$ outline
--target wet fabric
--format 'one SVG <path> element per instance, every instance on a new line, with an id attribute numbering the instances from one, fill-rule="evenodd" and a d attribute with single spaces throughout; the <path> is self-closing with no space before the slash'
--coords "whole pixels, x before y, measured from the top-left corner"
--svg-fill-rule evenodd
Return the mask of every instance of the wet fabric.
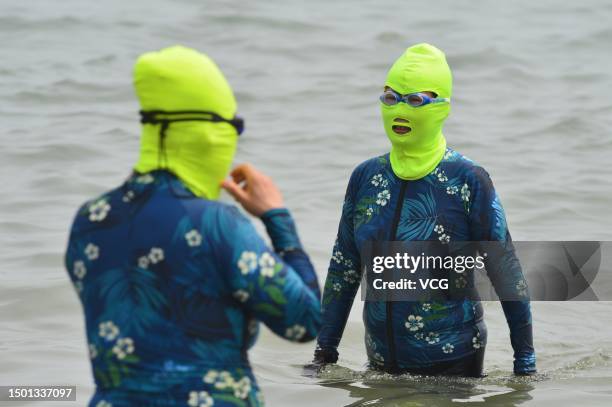
<path id="1" fill-rule="evenodd" d="M 336 242 L 333 249 L 322 301 L 323 323 L 318 339 L 317 354 L 331 362 L 337 357 L 337 349 L 361 279 L 360 249 L 366 241 L 423 241 L 434 240 L 444 243 L 455 241 L 499 241 L 504 243 L 503 254 L 496 259 L 486 258 L 485 265 L 494 286 L 498 290 L 519 286 L 525 283 L 520 265 L 515 255 L 501 202 L 486 171 L 475 163 L 448 147 L 441 161 L 436 168 L 423 178 L 413 181 L 399 179 L 393 171 L 387 154 L 364 162 L 353 171 L 346 193 Z M 466 300 L 462 301 L 397 302 L 367 301 L 364 305 L 365 344 L 369 361 L 372 366 L 394 373 L 414 369 L 429 369 L 434 365 L 464 359 L 486 346 L 487 335 L 481 302 Z M 535 368 L 530 305 L 528 301 L 501 301 L 510 331 L 511 344 L 514 351 L 514 370 L 518 373 L 533 372 Z M 449 276 L 449 284 L 465 287 L 462 275 Z"/>
<path id="2" fill-rule="evenodd" d="M 274 246 L 273 251 L 256 232 L 252 224 L 235 207 L 215 201 L 200 199 L 175 175 L 162 170 L 144 174 L 134 174 L 122 185 L 84 204 L 79 210 L 74 221 L 65 258 L 65 265 L 83 306 L 88 344 L 96 388 L 89 406 L 202 406 L 261 406 L 263 401 L 249 363 L 247 351 L 256 341 L 259 320 L 278 335 L 291 341 L 302 342 L 315 338 L 320 325 L 320 293 L 315 273 L 307 255 L 303 250 L 290 214 L 285 208 L 266 212 L 262 218 Z"/>
<path id="3" fill-rule="evenodd" d="M 381 112 L 385 131 L 392 145 L 390 156 L 391 167 L 397 177 L 407 180 L 415 180 L 423 177 L 432 171 L 441 160 L 446 148 L 446 141 L 442 132 L 443 124 L 450 112 L 450 103 L 435 103 L 417 107 L 402 102 L 395 105 L 389 106 L 381 103 Z M 430 91 L 442 98 L 450 98 L 452 93 L 452 75 L 443 52 L 431 45 L 423 43 L 410 47 L 395 62 L 388 72 L 385 85 L 402 95 L 419 92 Z M 393 131 L 393 125 L 409 126 L 411 130 L 408 134 L 398 134 Z M 396 119 L 401 119 L 408 122 L 397 122 Z"/>

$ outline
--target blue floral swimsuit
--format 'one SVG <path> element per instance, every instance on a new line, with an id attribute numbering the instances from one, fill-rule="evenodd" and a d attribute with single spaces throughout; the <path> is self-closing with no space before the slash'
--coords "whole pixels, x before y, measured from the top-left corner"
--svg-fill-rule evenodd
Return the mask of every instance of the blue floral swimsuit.
<path id="1" fill-rule="evenodd" d="M 270 250 L 251 224 L 235 207 L 195 197 L 177 177 L 166 171 L 156 171 L 145 174 L 134 174 L 121 186 L 83 205 L 78 212 L 74 221 L 65 260 L 68 272 L 83 305 L 89 350 L 97 390 L 89 405 L 97 407 L 138 406 L 259 406 L 264 404 L 247 358 L 247 349 L 254 344 L 260 320 L 277 334 L 292 341 L 303 342 L 316 338 L 320 324 L 320 292 L 314 270 L 300 243 L 292 218 L 286 209 L 270 210 L 262 218 L 275 249 Z"/>
<path id="2" fill-rule="evenodd" d="M 444 243 L 452 241 L 493 241 L 508 242 L 501 258 L 485 260 L 487 271 L 496 290 L 524 284 L 524 278 L 512 245 L 501 204 L 486 170 L 448 147 L 441 162 L 432 172 L 423 178 L 413 181 L 402 180 L 395 176 L 391 168 L 388 154 L 362 163 L 354 170 L 347 189 L 337 237 L 325 285 L 322 303 L 323 323 L 318 339 L 317 352 L 327 353 L 329 362 L 337 357 L 337 349 L 355 296 L 361 281 L 360 251 L 366 241 L 438 241 Z M 410 371 L 425 371 L 435 366 L 465 359 L 484 350 L 486 343 L 486 330 L 481 302 L 468 300 L 454 301 L 441 301 L 424 302 L 390 302 L 366 301 L 362 318 L 366 327 L 365 341 L 368 358 L 372 367 L 391 372 Z M 514 350 L 514 372 L 519 373 L 535 372 L 535 355 L 532 343 L 531 311 L 528 297 L 523 301 L 502 301 L 502 306 L 509 326 L 511 343 Z"/>

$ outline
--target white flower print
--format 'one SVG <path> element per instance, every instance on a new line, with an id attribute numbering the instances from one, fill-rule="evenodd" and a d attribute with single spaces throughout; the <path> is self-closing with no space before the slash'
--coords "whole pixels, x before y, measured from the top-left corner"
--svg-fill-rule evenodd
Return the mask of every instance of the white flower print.
<path id="1" fill-rule="evenodd" d="M 387 179 L 383 179 L 381 183 L 381 187 L 383 188 L 387 188 L 389 184 L 388 180 Z"/>
<path id="2" fill-rule="evenodd" d="M 137 177 L 136 177 L 135 181 L 138 183 L 143 184 L 148 184 L 154 181 L 154 177 L 150 174 L 145 174 Z"/>
<path id="3" fill-rule="evenodd" d="M 257 256 L 255 252 L 249 251 L 243 251 L 237 263 L 241 273 L 245 275 L 250 273 L 256 269 L 257 265 Z"/>
<path id="4" fill-rule="evenodd" d="M 434 227 L 434 231 L 439 234 L 440 234 L 444 232 L 444 228 L 443 225 L 439 224 Z"/>
<path id="5" fill-rule="evenodd" d="M 191 407 L 210 407 L 214 405 L 214 401 L 207 391 L 191 391 L 189 394 L 188 405 Z"/>
<path id="6" fill-rule="evenodd" d="M 122 201 L 126 203 L 130 202 L 135 196 L 135 192 L 130 190 L 126 192 L 122 198 Z"/>
<path id="7" fill-rule="evenodd" d="M 212 369 L 210 370 L 209 370 L 203 378 L 203 382 L 210 384 L 216 383 L 215 382 L 219 376 L 219 372 L 216 370 Z"/>
<path id="8" fill-rule="evenodd" d="M 215 388 L 219 389 L 232 388 L 234 387 L 235 383 L 235 381 L 231 374 L 227 371 L 222 371 L 219 376 L 219 377 L 215 383 Z"/>
<path id="9" fill-rule="evenodd" d="M 335 250 L 332 256 L 332 260 L 341 265 L 344 260 L 344 258 L 342 252 L 338 250 Z"/>
<path id="10" fill-rule="evenodd" d="M 78 279 L 82 279 L 86 276 L 87 270 L 85 264 L 82 260 L 78 260 L 73 263 L 73 273 Z"/>
<path id="11" fill-rule="evenodd" d="M 482 344 L 481 340 L 480 339 L 480 333 L 476 333 L 478 334 L 472 338 L 472 342 L 473 348 L 477 349 L 481 348 Z"/>
<path id="12" fill-rule="evenodd" d="M 376 203 L 381 206 L 385 206 L 388 202 L 389 201 L 391 196 L 389 190 L 385 189 L 377 194 L 377 198 Z"/>
<path id="13" fill-rule="evenodd" d="M 285 336 L 289 339 L 299 340 L 305 336 L 306 330 L 304 326 L 297 324 L 296 324 L 291 327 L 287 328 L 286 333 L 285 331 Z"/>
<path id="14" fill-rule="evenodd" d="M 353 284 L 359 281 L 356 271 L 351 269 L 352 270 L 347 270 L 343 273 L 343 277 L 344 281 L 349 282 L 347 283 Z"/>
<path id="15" fill-rule="evenodd" d="M 430 332 L 425 336 L 425 340 L 430 344 L 434 344 L 438 342 L 439 342 L 440 338 L 439 339 L 439 334 L 434 332 Z"/>
<path id="16" fill-rule="evenodd" d="M 141 256 L 138 260 L 138 266 L 141 268 L 146 269 L 149 265 L 150 262 L 148 257 L 146 256 Z"/>
<path id="17" fill-rule="evenodd" d="M 118 327 L 111 321 L 107 321 L 99 324 L 99 336 L 109 341 L 113 340 L 118 336 L 120 332 Z"/>
<path id="18" fill-rule="evenodd" d="M 423 303 L 421 307 L 423 310 L 423 311 L 427 312 L 431 310 L 431 306 L 432 307 L 430 303 Z"/>
<path id="19" fill-rule="evenodd" d="M 89 213 L 89 220 L 92 222 L 99 222 L 105 219 L 107 215 L 111 208 L 110 204 L 105 200 L 107 199 L 102 198 L 93 203 L 89 205 L 88 209 Z"/>
<path id="20" fill-rule="evenodd" d="M 87 257 L 90 261 L 96 260 L 99 256 L 99 247 L 92 243 L 89 243 L 85 248 L 84 252 Z"/>
<path id="21" fill-rule="evenodd" d="M 373 208 L 369 207 L 366 210 L 366 215 L 367 217 L 371 217 L 373 214 Z"/>
<path id="22" fill-rule="evenodd" d="M 341 291 L 341 284 L 339 283 L 334 283 L 333 286 L 333 290 L 338 292 Z"/>
<path id="23" fill-rule="evenodd" d="M 97 349 L 95 345 L 91 343 L 90 342 L 88 346 L 90 359 L 94 359 L 97 357 L 98 353 Z"/>
<path id="24" fill-rule="evenodd" d="M 113 407 L 112 404 L 104 400 L 100 400 L 96 405 L 95 407 Z"/>
<path id="25" fill-rule="evenodd" d="M 243 399 L 247 398 L 249 393 L 250 393 L 251 387 L 251 382 L 249 378 L 245 376 L 246 377 L 243 377 L 235 383 L 234 388 L 234 396 L 238 398 Z"/>
<path id="26" fill-rule="evenodd" d="M 245 303 L 249 298 L 249 294 L 246 290 L 240 289 L 233 293 L 233 296 L 237 301 Z"/>
<path id="27" fill-rule="evenodd" d="M 466 183 L 465 182 L 461 189 L 461 199 L 466 202 L 469 202 L 470 196 L 470 192 L 469 187 Z"/>
<path id="28" fill-rule="evenodd" d="M 446 188 L 446 193 L 450 195 L 454 195 L 457 194 L 458 190 L 458 187 L 456 186 L 450 186 Z"/>
<path id="29" fill-rule="evenodd" d="M 273 277 L 274 275 L 276 262 L 273 256 L 269 252 L 264 252 L 259 259 L 259 263 L 261 275 L 268 277 Z"/>
<path id="30" fill-rule="evenodd" d="M 462 277 L 458 277 L 455 281 L 455 286 L 460 289 L 465 288 L 467 285 L 467 281 Z"/>
<path id="31" fill-rule="evenodd" d="M 451 343 L 447 343 L 442 347 L 442 351 L 447 354 L 453 353 L 454 351 L 454 345 L 450 344 Z"/>
<path id="32" fill-rule="evenodd" d="M 374 175 L 371 181 L 372 185 L 376 186 L 377 187 L 382 183 L 383 179 L 383 177 L 381 173 Z"/>
<path id="33" fill-rule="evenodd" d="M 185 234 L 185 238 L 187 242 L 187 243 L 190 247 L 194 247 L 199 246 L 202 242 L 202 237 L 198 230 L 194 229 L 191 230 Z"/>
<path id="34" fill-rule="evenodd" d="M 128 337 L 126 338 L 122 338 L 118 339 L 115 345 L 112 350 L 116 355 L 118 359 L 124 359 L 128 354 L 132 354 L 134 351 L 134 344 L 133 339 Z"/>
<path id="35" fill-rule="evenodd" d="M 424 338 L 424 333 L 422 332 L 417 332 L 417 334 L 416 332 L 414 336 L 415 338 L 415 339 L 419 340 L 423 340 Z"/>
<path id="36" fill-rule="evenodd" d="M 351 259 L 345 258 L 343 262 L 343 264 L 347 267 L 353 267 L 353 263 Z"/>
<path id="37" fill-rule="evenodd" d="M 156 247 L 155 247 L 151 249 L 149 254 L 148 257 L 151 263 L 151 264 L 155 264 L 164 260 L 164 253 L 163 249 Z"/>
<path id="38" fill-rule="evenodd" d="M 405 327 L 409 330 L 413 332 L 417 331 L 422 328 L 424 327 L 423 319 L 421 316 L 409 315 L 406 324 L 405 322 Z"/>
<path id="39" fill-rule="evenodd" d="M 438 238 L 441 243 L 445 244 L 450 242 L 450 236 L 448 234 L 444 233 L 441 233 Z"/>
<path id="40" fill-rule="evenodd" d="M 436 168 L 434 171 L 434 175 L 436 175 L 439 182 L 445 182 L 449 180 L 443 170 Z"/>

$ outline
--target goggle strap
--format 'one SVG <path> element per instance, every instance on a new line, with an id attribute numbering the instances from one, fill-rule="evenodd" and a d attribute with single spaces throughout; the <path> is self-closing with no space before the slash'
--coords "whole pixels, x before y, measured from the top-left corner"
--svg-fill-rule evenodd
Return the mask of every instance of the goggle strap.
<path id="1" fill-rule="evenodd" d="M 219 122 L 225 122 L 235 127 L 239 134 L 241 133 L 244 125 L 242 119 L 235 117 L 231 119 L 226 119 L 214 112 L 193 110 L 176 111 L 151 110 L 147 111 L 140 110 L 139 112 L 142 124 L 165 124 L 166 130 L 169 123 L 173 122 L 196 121 Z"/>
<path id="2" fill-rule="evenodd" d="M 233 120 L 225 119 L 216 113 L 207 111 L 193 111 L 189 110 L 183 111 L 173 111 L 171 112 L 159 110 L 152 110 L 150 111 L 140 111 L 141 119 L 141 123 L 146 124 L 160 124 L 166 122 L 191 121 L 200 121 L 223 122 L 232 122 Z"/>

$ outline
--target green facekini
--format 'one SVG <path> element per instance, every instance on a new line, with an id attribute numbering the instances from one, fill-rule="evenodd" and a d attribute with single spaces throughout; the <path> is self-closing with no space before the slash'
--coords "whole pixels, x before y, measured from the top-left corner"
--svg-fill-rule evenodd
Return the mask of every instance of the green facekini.
<path id="1" fill-rule="evenodd" d="M 137 61 L 134 70 L 134 85 L 143 111 L 211 111 L 227 119 L 233 118 L 236 111 L 236 102 L 230 86 L 216 64 L 207 56 L 189 48 L 175 46 L 155 52 L 144 53 Z M 235 153 L 238 135 L 234 127 L 225 122 L 183 121 L 171 123 L 166 129 L 163 143 L 160 143 L 160 124 L 144 124 L 142 128 L 140 158 L 134 170 L 142 173 L 158 169 L 167 169 L 177 175 L 197 196 L 213 199 L 218 198 L 220 191 L 220 182 L 226 177 Z"/>
<path id="2" fill-rule="evenodd" d="M 408 180 L 420 179 L 430 173 L 443 158 L 446 147 L 446 141 L 442 133 L 443 124 L 450 111 L 450 103 L 434 103 L 414 108 L 403 101 L 393 106 L 388 106 L 381 103 L 382 117 L 386 133 L 392 144 L 390 158 L 393 171 L 400 178 Z M 438 97 L 450 98 L 452 91 L 452 76 L 443 52 L 433 46 L 424 43 L 412 46 L 395 62 L 388 73 L 385 84 L 402 95 L 418 92 L 430 91 L 436 93 Z M 393 124 L 412 128 L 410 132 L 402 135 L 395 133 L 392 128 Z M 394 122 L 395 119 L 403 119 L 409 122 Z"/>

